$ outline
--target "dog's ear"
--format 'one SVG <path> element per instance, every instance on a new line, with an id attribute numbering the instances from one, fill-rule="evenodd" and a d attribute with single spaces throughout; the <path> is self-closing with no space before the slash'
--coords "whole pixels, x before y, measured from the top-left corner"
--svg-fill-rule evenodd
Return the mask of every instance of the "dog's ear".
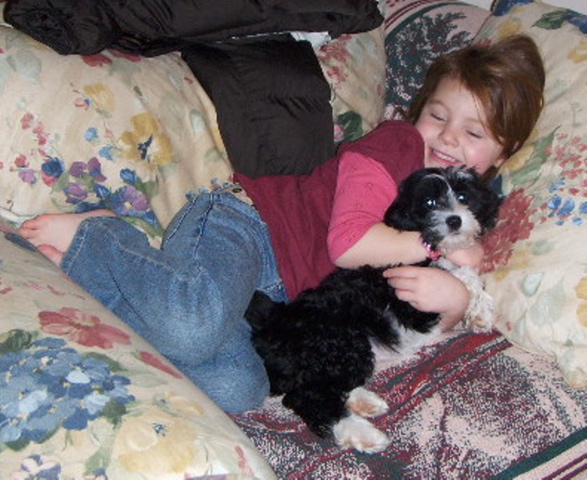
<path id="1" fill-rule="evenodd" d="M 495 227 L 499 215 L 499 211 L 502 201 L 500 197 L 486 184 L 482 177 L 472 169 L 468 170 L 472 178 L 472 185 L 476 194 L 478 205 L 476 215 L 479 222 L 482 228 L 482 234 Z"/>
<path id="2" fill-rule="evenodd" d="M 245 318 L 249 323 L 253 329 L 253 331 L 258 331 L 271 326 L 271 320 L 276 316 L 272 314 L 277 307 L 281 304 L 275 302 L 266 294 L 260 291 L 255 291 L 245 313 Z"/>
<path id="3" fill-rule="evenodd" d="M 502 203 L 502 199 L 492 190 L 486 186 L 487 193 L 483 197 L 484 204 L 482 212 L 483 212 L 483 217 L 480 222 L 483 228 L 483 233 L 494 228 L 497 222 L 499 215 L 500 208 Z"/>
<path id="4" fill-rule="evenodd" d="M 400 184 L 397 197 L 387 210 L 384 216 L 384 223 L 398 230 L 405 231 L 415 231 L 420 230 L 420 224 L 414 212 L 414 197 L 416 187 L 423 177 L 428 174 L 427 169 L 421 169 L 416 171 L 409 176 Z"/>

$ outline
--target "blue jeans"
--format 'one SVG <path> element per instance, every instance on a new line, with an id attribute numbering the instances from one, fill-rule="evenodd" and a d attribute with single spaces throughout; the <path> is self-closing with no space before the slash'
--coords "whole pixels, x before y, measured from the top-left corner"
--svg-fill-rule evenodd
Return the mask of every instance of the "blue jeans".
<path id="1" fill-rule="evenodd" d="M 80 226 L 61 264 L 62 270 L 111 310 L 155 347 L 199 386 L 225 411 L 238 412 L 258 406 L 269 392 L 268 381 L 262 361 L 255 351 L 250 340 L 250 328 L 243 315 L 255 290 L 262 290 L 278 302 L 286 300 L 285 288 L 279 274 L 267 227 L 256 210 L 228 193 L 203 193 L 192 199 L 180 210 L 166 230 L 161 249 L 151 247 L 143 233 L 119 218 L 103 217 L 86 219 Z"/>

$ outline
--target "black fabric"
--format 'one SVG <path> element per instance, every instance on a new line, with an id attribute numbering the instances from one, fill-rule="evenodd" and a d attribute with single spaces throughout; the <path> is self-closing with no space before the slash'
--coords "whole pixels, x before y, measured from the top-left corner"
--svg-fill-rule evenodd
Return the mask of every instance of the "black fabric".
<path id="1" fill-rule="evenodd" d="M 370 30 L 378 26 L 383 20 L 374 0 L 8 0 L 3 13 L 7 22 L 62 54 L 95 54 L 106 48 L 116 48 L 123 51 L 151 55 L 181 49 L 189 43 L 224 41 L 235 37 L 296 31 L 328 31 L 333 38 L 343 33 L 352 33 Z"/>
<path id="2" fill-rule="evenodd" d="M 330 89 L 310 44 L 306 42 L 297 42 L 288 36 L 253 42 L 233 42 L 193 46 L 182 55 L 215 104 L 227 151 L 236 171 L 255 178 L 267 174 L 305 174 L 334 154 L 334 145 Z"/>
<path id="3" fill-rule="evenodd" d="M 371 30 L 383 22 L 375 0 L 8 0 L 4 11 L 5 21 L 62 54 L 94 54 L 110 47 L 128 53 L 150 56 L 181 50 L 184 58 L 215 104 L 221 133 L 235 171 L 254 177 L 266 175 L 305 174 L 334 154 L 334 145 L 330 91 L 310 44 L 294 41 L 287 31 L 328 31 L 333 38 L 341 34 Z"/>
<path id="4" fill-rule="evenodd" d="M 49 46 L 61 54 L 90 54 L 97 53 L 112 45 L 122 37 L 123 33 L 119 28 L 115 20 L 99 2 L 83 1 L 43 0 L 39 2 L 27 0 L 6 2 L 4 13 L 5 20 L 13 26 L 39 41 Z"/>

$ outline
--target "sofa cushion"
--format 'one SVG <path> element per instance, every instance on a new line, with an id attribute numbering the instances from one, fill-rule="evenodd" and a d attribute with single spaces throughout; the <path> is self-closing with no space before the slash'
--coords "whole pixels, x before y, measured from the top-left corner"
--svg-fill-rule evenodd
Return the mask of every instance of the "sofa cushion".
<path id="1" fill-rule="evenodd" d="M 383 24 L 370 32 L 344 35 L 318 49 L 316 53 L 324 75 L 330 86 L 332 93 L 331 102 L 334 120 L 334 137 L 336 143 L 359 138 L 373 129 L 383 118 L 385 99 L 385 58 Z"/>
<path id="2" fill-rule="evenodd" d="M 239 428 L 199 389 L 148 344 L 98 302 L 68 279 L 59 269 L 27 244 L 0 220 L 0 297 L 1 301 L 0 350 L 0 478 L 176 480 L 194 478 L 276 479 L 271 468 Z"/>
<path id="3" fill-rule="evenodd" d="M 446 2 L 435 0 L 387 0 L 385 4 L 385 47 L 388 60 L 386 75 L 387 86 L 386 101 L 386 118 L 399 118 L 407 109 L 422 85 L 428 67 L 436 58 L 466 45 L 470 43 L 489 14 L 487 10 L 461 2 Z"/>
<path id="4" fill-rule="evenodd" d="M 179 54 L 173 53 L 151 58 L 135 57 L 108 50 L 92 56 L 62 56 L 4 23 L 0 23 L 0 181 L 0 215 L 18 222 L 37 214 L 79 211 L 103 207 L 114 209 L 147 232 L 155 243 L 159 240 L 161 231 L 184 203 L 186 193 L 202 189 L 213 190 L 231 181 L 232 169 L 219 130 L 214 106 Z M 384 107 L 384 66 L 383 31 L 381 27 L 370 32 L 342 36 L 317 51 L 319 62 L 332 90 L 332 103 L 338 141 L 355 138 L 372 129 L 381 119 Z M 0 0 L 0 17 L 4 2 Z"/>
<path id="5" fill-rule="evenodd" d="M 230 176 L 231 170 L 217 126 L 215 111 L 209 99 L 177 53 L 153 58 L 133 57 L 110 51 L 91 56 L 61 56 L 17 30 L 1 26 L 0 31 L 0 106 L 2 127 L 0 133 L 0 213 L 16 220 L 46 212 L 72 212 L 102 207 L 111 208 L 147 230 L 154 238 L 185 201 L 185 193 L 200 188 L 209 188 L 211 181 L 223 182 Z"/>
<path id="6" fill-rule="evenodd" d="M 486 240 L 487 254 L 485 269 L 488 289 L 495 298 L 500 316 L 497 327 L 513 342 L 525 348 L 555 357 L 569 384 L 578 387 L 587 387 L 587 170 L 587 17 L 571 11 L 528 0 L 502 0 L 497 3 L 493 15 L 480 31 L 476 41 L 491 41 L 513 33 L 526 32 L 537 42 L 543 57 L 547 73 L 545 93 L 545 107 L 532 136 L 522 149 L 501 168 L 497 183 L 507 196 L 498 226 Z"/>

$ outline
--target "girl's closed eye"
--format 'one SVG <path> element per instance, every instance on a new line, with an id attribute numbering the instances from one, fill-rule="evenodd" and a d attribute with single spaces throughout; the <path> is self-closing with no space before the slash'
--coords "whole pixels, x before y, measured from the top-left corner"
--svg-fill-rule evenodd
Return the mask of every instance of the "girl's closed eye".
<path id="1" fill-rule="evenodd" d="M 427 106 L 425 110 L 426 114 L 435 121 L 440 122 L 445 122 L 447 119 L 447 113 L 440 103 L 436 101 L 431 101 L 431 104 Z"/>
<path id="2" fill-rule="evenodd" d="M 463 129 L 468 135 L 477 139 L 482 139 L 488 137 L 486 126 L 482 122 L 478 121 L 469 121 L 463 124 Z"/>

